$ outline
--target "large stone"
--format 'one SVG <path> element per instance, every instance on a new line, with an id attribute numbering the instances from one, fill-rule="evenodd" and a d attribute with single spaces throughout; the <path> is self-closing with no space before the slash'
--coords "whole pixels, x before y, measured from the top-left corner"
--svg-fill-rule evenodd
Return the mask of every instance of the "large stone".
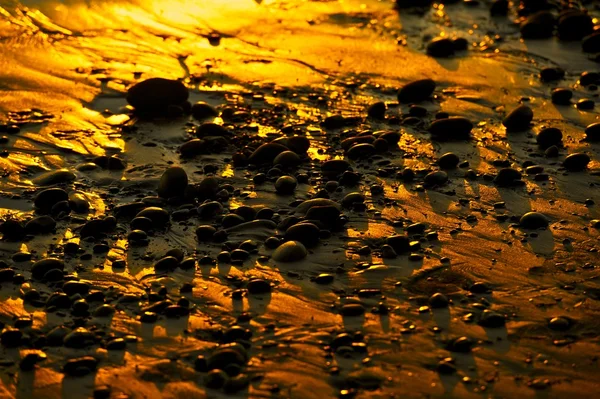
<path id="1" fill-rule="evenodd" d="M 129 104 L 133 106 L 136 110 L 144 112 L 163 112 L 167 110 L 170 105 L 179 105 L 188 100 L 189 94 L 188 89 L 179 81 L 160 78 L 151 78 L 144 81 L 140 82 L 129 88 L 126 98 Z"/>

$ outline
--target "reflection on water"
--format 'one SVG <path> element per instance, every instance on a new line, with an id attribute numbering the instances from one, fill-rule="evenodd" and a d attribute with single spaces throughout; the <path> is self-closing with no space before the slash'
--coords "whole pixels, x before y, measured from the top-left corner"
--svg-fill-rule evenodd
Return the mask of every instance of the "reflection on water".
<path id="1" fill-rule="evenodd" d="M 61 186 L 87 210 L 59 219 L 53 234 L 36 236 L 25 242 L 0 241 L 6 264 L 30 278 L 30 258 L 64 257 L 67 277 L 90 282 L 89 317 L 77 317 L 72 309 L 48 307 L 46 300 L 63 282 L 2 284 L 0 322 L 13 326 L 15 317 L 32 316 L 34 329 L 24 328 L 30 341 L 60 324 L 92 330 L 96 344 L 86 349 L 38 346 L 49 355 L 30 379 L 18 364 L 25 354 L 3 349 L 5 373 L 0 389 L 8 397 L 92 397 L 91 386 L 107 384 L 134 397 L 209 397 L 223 391 L 209 389 L 206 374 L 194 371 L 196 357 L 226 342 L 226 330 L 240 325 L 249 358 L 242 371 L 249 380 L 236 394 L 241 397 L 413 396 L 538 396 L 520 377 L 558 394 L 591 390 L 596 369 L 587 360 L 597 338 L 598 290 L 593 256 L 597 250 L 597 231 L 587 226 L 600 215 L 587 199 L 598 201 L 595 172 L 565 175 L 558 159 L 547 159 L 535 145 L 535 135 L 543 125 L 561 128 L 565 137 L 560 156 L 582 150 L 592 154 L 591 171 L 598 169 L 598 148 L 582 140 L 582 127 L 597 119 L 597 113 L 556 107 L 549 102 L 549 87 L 537 79 L 540 67 L 557 63 L 576 73 L 596 65 L 557 40 L 532 44 L 520 41 L 517 26 L 491 19 L 487 7 L 464 4 L 436 5 L 422 15 L 392 9 L 393 1 L 281 1 L 4 1 L 0 3 L 0 80 L 2 121 L 0 216 L 28 220 L 35 215 L 31 201 L 40 187 Z M 273 208 L 276 222 L 301 217 L 293 201 L 326 196 L 338 201 L 356 190 L 365 196 L 364 208 L 344 208 L 348 223 L 341 232 L 325 232 L 306 260 L 292 265 L 273 261 L 263 243 L 276 232 L 265 224 L 232 231 L 224 244 L 199 244 L 194 234 L 199 218 L 187 215 L 163 232 L 150 235 L 148 246 L 136 246 L 128 240 L 129 223 L 119 220 L 112 234 L 99 239 L 79 239 L 86 220 L 112 215 L 119 204 L 140 200 L 176 208 L 156 198 L 157 181 L 168 166 L 181 164 L 194 184 L 213 174 L 224 178 L 219 198 L 231 213 L 244 206 Z M 311 139 L 307 159 L 300 167 L 308 183 L 299 184 L 294 197 L 276 195 L 272 182 L 258 184 L 255 172 L 234 164 L 232 147 L 182 160 L 178 148 L 199 122 L 187 117 L 153 123 L 137 120 L 124 98 L 128 86 L 151 77 L 180 78 L 191 91 L 190 102 L 205 101 L 222 112 L 213 122 L 229 126 L 242 139 L 241 146 L 298 133 Z M 339 144 L 343 138 L 383 131 L 400 132 L 400 142 L 368 161 L 351 161 L 361 180 L 357 186 L 339 185 L 321 173 L 321 161 L 347 158 Z M 476 122 L 469 142 L 437 142 L 425 129 L 440 110 Z M 410 108 L 396 103 L 396 90 L 406 82 L 427 77 L 436 80 L 435 99 L 422 103 L 424 118 L 409 120 Z M 424 37 L 466 37 L 471 51 L 447 60 L 424 55 Z M 508 135 L 499 120 L 526 97 L 535 112 L 534 130 L 518 135 Z M 497 170 L 508 165 L 521 170 L 538 162 L 550 176 L 548 181 L 524 173 L 524 187 L 502 189 L 490 182 Z M 450 182 L 440 188 L 422 187 L 422 175 L 437 168 L 437 159 L 448 151 L 459 155 L 461 167 L 448 171 Z M 100 368 L 88 381 L 59 374 L 66 359 L 87 354 L 100 359 Z M 199 262 L 197 270 L 177 269 L 165 274 L 155 271 L 154 262 L 175 247 Z M 530 210 L 542 211 L 553 221 L 547 232 L 527 233 L 513 224 Z M 396 234 L 411 236 L 409 249 L 398 257 L 382 251 L 386 238 Z M 242 243 L 251 249 L 247 262 L 214 261 L 220 253 Z M 154 325 L 140 321 L 176 304 L 189 302 L 190 314 L 162 317 Z M 569 334 L 547 329 L 547 320 L 563 314 L 579 320 Z M 507 317 L 508 324 L 497 329 L 475 323 L 490 309 Z M 245 290 L 252 278 L 263 278 L 273 285 L 269 294 L 251 295 Z M 386 120 L 364 118 L 366 107 L 379 100 L 387 103 Z M 451 300 L 450 308 L 436 309 L 428 299 L 438 291 Z M 475 350 L 453 350 L 451 342 L 464 335 L 472 340 Z M 106 348 L 114 337 L 127 339 L 126 352 Z M 321 122 L 344 115 L 345 126 L 331 128 Z M 417 172 L 414 183 L 402 176 L 405 167 Z M 358 305 L 367 312 L 359 317 L 345 315 Z M 456 371 L 451 377 L 437 373 L 444 366 Z M 103 315 L 101 304 L 117 310 Z"/>

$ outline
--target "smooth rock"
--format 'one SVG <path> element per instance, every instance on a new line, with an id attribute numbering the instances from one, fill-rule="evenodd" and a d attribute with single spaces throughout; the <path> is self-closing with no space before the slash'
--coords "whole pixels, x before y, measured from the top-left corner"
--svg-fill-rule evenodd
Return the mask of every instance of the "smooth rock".
<path id="1" fill-rule="evenodd" d="M 295 241 L 288 241 L 277 248 L 273 253 L 272 257 L 275 261 L 284 262 L 294 262 L 302 260 L 308 255 L 308 252 L 303 244 L 299 242 Z"/>
<path id="2" fill-rule="evenodd" d="M 167 110 L 170 105 L 178 105 L 186 101 L 189 96 L 188 89 L 179 81 L 160 78 L 151 78 L 136 84 L 129 89 L 126 98 L 127 102 L 133 106 L 136 110 L 144 112 L 163 112 Z"/>
<path id="3" fill-rule="evenodd" d="M 398 101 L 405 104 L 408 103 L 418 103 L 426 100 L 430 98 L 434 91 L 436 87 L 436 83 L 431 79 L 423 79 L 408 83 L 399 90 L 398 95 Z"/>

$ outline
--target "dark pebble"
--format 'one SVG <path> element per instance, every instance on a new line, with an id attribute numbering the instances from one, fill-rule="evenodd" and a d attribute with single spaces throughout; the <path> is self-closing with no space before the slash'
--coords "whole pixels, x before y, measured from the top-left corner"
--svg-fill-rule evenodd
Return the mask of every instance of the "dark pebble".
<path id="1" fill-rule="evenodd" d="M 552 93 L 551 98 L 553 103 L 559 105 L 569 105 L 573 96 L 573 92 L 571 90 L 562 88 L 557 88 L 552 91 Z"/>
<path id="2" fill-rule="evenodd" d="M 436 83 L 431 79 L 423 79 L 408 83 L 399 90 L 398 95 L 398 101 L 401 103 L 418 103 L 426 100 L 430 98 L 434 91 L 436 87 Z"/>
<path id="3" fill-rule="evenodd" d="M 503 120 L 502 124 L 506 127 L 507 131 L 523 131 L 529 129 L 530 124 L 533 119 L 533 111 L 529 107 L 525 105 L 521 105 L 509 113 Z"/>
<path id="4" fill-rule="evenodd" d="M 560 146 L 562 142 L 563 135 L 560 129 L 556 128 L 546 128 L 541 130 L 536 137 L 537 144 L 543 149 L 545 149 L 553 145 Z"/>
<path id="5" fill-rule="evenodd" d="M 454 43 L 451 39 L 442 37 L 435 38 L 427 44 L 426 49 L 427 54 L 433 57 L 440 58 L 450 57 L 450 56 L 454 55 L 455 49 Z"/>
<path id="6" fill-rule="evenodd" d="M 563 166 L 570 172 L 576 172 L 585 170 L 592 159 L 587 154 L 583 153 L 575 153 L 567 156 L 563 162 Z"/>
<path id="7" fill-rule="evenodd" d="M 532 229 L 547 228 L 549 224 L 549 221 L 546 216 L 538 212 L 528 212 L 521 217 L 519 223 L 521 227 L 528 229 Z"/>
<path id="8" fill-rule="evenodd" d="M 450 118 L 437 119 L 431 124 L 428 130 L 437 140 L 461 140 L 468 139 L 473 126 L 472 122 L 468 119 L 463 117 L 448 117 Z"/>

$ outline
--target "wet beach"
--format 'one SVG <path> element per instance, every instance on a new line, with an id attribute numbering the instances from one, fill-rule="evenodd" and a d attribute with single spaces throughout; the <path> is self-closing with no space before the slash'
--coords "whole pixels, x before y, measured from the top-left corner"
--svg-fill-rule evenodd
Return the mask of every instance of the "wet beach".
<path id="1" fill-rule="evenodd" d="M 600 6 L 595 2 L 475 0 L 435 2 L 424 0 L 303 1 L 299 0 L 167 1 L 35 1 L 0 1 L 0 238 L 0 398 L 563 398 L 596 397 L 599 347 L 600 125 L 597 100 L 600 81 Z"/>

